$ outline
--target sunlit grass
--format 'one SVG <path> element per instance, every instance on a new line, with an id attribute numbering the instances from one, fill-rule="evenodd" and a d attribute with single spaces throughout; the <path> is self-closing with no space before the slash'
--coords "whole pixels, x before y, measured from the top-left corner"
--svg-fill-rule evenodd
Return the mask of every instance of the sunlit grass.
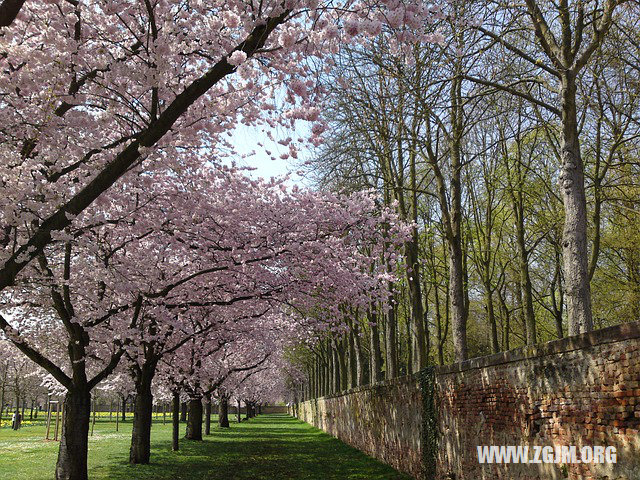
<path id="1" fill-rule="evenodd" d="M 132 466 L 127 463 L 131 429 L 131 422 L 120 423 L 119 433 L 115 431 L 115 422 L 98 421 L 89 444 L 89 475 L 90 479 L 127 480 L 135 479 L 148 480 L 206 480 L 351 479 L 392 480 L 410 479 L 403 475 L 316 429 L 286 415 L 263 415 L 242 424 L 232 423 L 230 429 L 215 429 L 202 443 L 183 440 L 185 426 L 181 425 L 180 452 L 171 452 L 171 427 L 169 420 L 163 427 L 161 418 L 152 428 L 152 464 Z M 9 429 L 0 429 L 0 480 L 48 480 L 53 479 L 58 443 L 44 440 L 45 428 L 41 426 L 30 426 L 15 432 Z"/>

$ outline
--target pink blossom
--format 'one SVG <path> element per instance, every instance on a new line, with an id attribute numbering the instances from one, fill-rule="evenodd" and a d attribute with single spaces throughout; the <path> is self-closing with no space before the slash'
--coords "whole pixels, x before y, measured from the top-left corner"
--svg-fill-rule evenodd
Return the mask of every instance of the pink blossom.
<path id="1" fill-rule="evenodd" d="M 234 66 L 238 66 L 242 64 L 247 60 L 247 56 L 245 52 L 237 50 L 236 50 L 227 59 L 228 63 Z"/>

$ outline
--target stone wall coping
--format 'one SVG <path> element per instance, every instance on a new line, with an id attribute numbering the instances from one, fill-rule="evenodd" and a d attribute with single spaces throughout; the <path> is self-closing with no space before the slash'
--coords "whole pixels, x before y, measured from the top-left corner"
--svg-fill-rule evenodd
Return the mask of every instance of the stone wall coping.
<path id="1" fill-rule="evenodd" d="M 631 322 L 617 325 L 610 327 L 556 340 L 533 346 L 527 346 L 501 353 L 475 358 L 449 365 L 435 366 L 435 372 L 437 376 L 464 372 L 470 370 L 479 369 L 531 359 L 560 354 L 606 344 L 635 339 L 640 339 L 640 322 Z M 336 398 L 354 393 L 378 389 L 396 385 L 417 383 L 418 377 L 416 373 L 357 387 L 308 401 L 318 400 L 322 398 Z"/>
<path id="2" fill-rule="evenodd" d="M 471 359 L 450 365 L 435 366 L 436 375 L 443 375 L 484 368 L 531 359 L 560 354 L 606 344 L 635 339 L 640 339 L 640 322 L 620 324 L 610 327 L 552 341 L 532 346 L 527 346 L 501 353 Z"/>

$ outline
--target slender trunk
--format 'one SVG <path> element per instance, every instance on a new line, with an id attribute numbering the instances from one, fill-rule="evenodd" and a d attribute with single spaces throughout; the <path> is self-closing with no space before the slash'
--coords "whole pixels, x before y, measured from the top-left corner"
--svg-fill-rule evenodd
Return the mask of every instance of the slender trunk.
<path id="1" fill-rule="evenodd" d="M 347 389 L 348 376 L 347 365 L 345 354 L 344 338 L 334 340 L 334 345 L 337 358 L 338 372 L 338 391 L 341 392 Z"/>
<path id="2" fill-rule="evenodd" d="M 348 371 L 349 375 L 348 382 L 348 388 L 353 388 L 358 385 L 357 380 L 357 365 L 355 349 L 355 342 L 353 329 L 350 329 L 348 333 L 348 361 L 349 367 Z"/>
<path id="3" fill-rule="evenodd" d="M 565 214 L 565 220 L 563 234 L 563 251 L 565 292 L 567 300 L 569 335 L 575 335 L 593 330 L 587 242 L 587 213 L 584 180 L 584 168 L 580 150 L 576 102 L 576 79 L 573 71 L 565 71 L 562 75 L 562 122 L 563 126 L 562 147 L 562 172 L 560 178 Z"/>
<path id="4" fill-rule="evenodd" d="M 527 345 L 534 345 L 536 342 L 536 325 L 533 304 L 532 285 L 529 270 L 529 253 L 526 246 L 525 236 L 523 195 L 521 187 L 518 192 L 514 195 L 514 208 L 516 223 L 516 235 L 517 239 L 520 280 L 522 291 L 522 302 L 524 320 L 526 327 L 526 341 Z M 516 166 L 518 173 L 518 183 L 522 182 L 519 162 Z"/>
<path id="5" fill-rule="evenodd" d="M 328 365 L 329 385 L 329 394 L 336 393 L 336 381 L 337 364 L 337 360 L 330 340 L 327 344 L 327 353 L 329 361 Z"/>
<path id="6" fill-rule="evenodd" d="M 125 397 L 122 397 L 122 410 L 121 414 L 122 416 L 121 421 L 124 422 L 126 421 L 126 409 L 127 401 Z"/>
<path id="7" fill-rule="evenodd" d="M 82 387 L 77 387 L 67 393 L 64 400 L 63 410 L 64 414 L 59 453 L 56 468 L 56 480 L 88 480 L 87 465 L 88 439 L 91 405 L 91 394 L 86 385 Z"/>
<path id="8" fill-rule="evenodd" d="M 455 359 L 458 362 L 466 360 L 467 354 L 466 323 L 464 303 L 463 265 L 462 256 L 463 254 L 460 242 L 456 240 L 449 245 L 450 253 L 449 259 L 450 283 L 449 292 L 450 296 L 451 314 L 452 329 Z"/>
<path id="9" fill-rule="evenodd" d="M 520 318 L 523 328 L 525 339 L 525 343 L 526 343 L 528 324 L 526 320 L 525 311 L 524 312 L 523 290 L 521 280 L 519 277 L 516 283 L 516 291 L 517 289 L 516 295 L 517 307 L 519 312 Z"/>
<path id="10" fill-rule="evenodd" d="M 370 312 L 368 313 L 370 326 L 370 341 L 371 357 L 370 361 L 371 379 L 371 383 L 380 382 L 383 378 L 381 367 L 382 367 L 382 359 L 380 347 L 380 339 L 377 321 L 377 314 Z"/>
<path id="11" fill-rule="evenodd" d="M 451 164 L 451 186 L 450 231 L 447 237 L 450 257 L 450 297 L 454 351 L 456 363 L 467 359 L 467 325 L 464 276 L 463 240 L 461 228 L 462 220 L 462 186 L 461 181 L 462 159 L 461 145 L 463 134 L 464 115 L 462 93 L 462 81 L 460 77 L 456 77 L 452 80 L 451 91 L 451 127 L 452 125 L 450 154 Z M 461 66 L 457 65 L 455 69 L 459 70 Z"/>
<path id="12" fill-rule="evenodd" d="M 334 338 L 333 340 L 332 338 L 331 345 L 332 343 L 331 350 L 333 361 L 333 382 L 334 380 L 333 389 L 333 393 L 337 393 L 341 391 L 341 372 L 339 354 L 336 347 Z"/>
<path id="13" fill-rule="evenodd" d="M 5 392 L 7 380 L 8 372 L 8 367 L 6 367 L 4 372 L 0 396 L 0 426 L 2 426 L 2 415 L 4 407 L 5 397 Z"/>
<path id="14" fill-rule="evenodd" d="M 207 393 L 204 398 L 205 402 L 205 414 L 204 412 L 205 420 L 205 435 L 210 435 L 211 433 L 211 394 Z"/>
<path id="15" fill-rule="evenodd" d="M 316 383 L 314 393 L 314 398 L 318 398 L 323 395 L 321 395 L 322 381 L 323 383 L 322 375 L 321 360 L 317 355 L 315 358 L 315 362 L 314 366 L 316 374 Z"/>
<path id="16" fill-rule="evenodd" d="M 387 316 L 387 320 L 386 324 L 385 333 L 387 347 L 386 352 L 386 377 L 389 379 L 394 378 L 398 376 L 397 351 L 397 334 L 396 336 L 397 329 L 396 306 L 394 301 L 390 306 Z M 392 292 L 389 299 L 393 299 L 394 296 Z M 393 292 L 391 284 L 390 285 L 390 291 Z"/>
<path id="17" fill-rule="evenodd" d="M 323 396 L 329 395 L 331 393 L 332 377 L 332 357 L 330 353 L 330 349 L 328 347 L 325 352 L 326 354 L 325 360 L 323 364 L 324 374 L 324 392 Z"/>
<path id="18" fill-rule="evenodd" d="M 500 349 L 498 335 L 497 323 L 494 309 L 493 300 L 493 290 L 491 286 L 490 281 L 487 277 L 485 277 L 486 307 L 488 319 L 490 325 L 491 331 L 491 343 L 492 353 L 499 353 Z"/>
<path id="19" fill-rule="evenodd" d="M 180 395 L 178 391 L 173 391 L 172 410 L 172 451 L 179 451 L 179 437 L 180 415 Z"/>
<path id="20" fill-rule="evenodd" d="M 198 396 L 189 399 L 188 406 L 188 417 L 185 438 L 191 440 L 202 441 L 203 414 L 202 397 Z"/>
<path id="21" fill-rule="evenodd" d="M 417 228 L 414 227 L 412 233 L 412 241 L 405 244 L 405 250 L 408 266 L 406 275 L 409 288 L 409 294 L 411 305 L 411 323 L 412 327 L 411 346 L 413 353 L 413 366 L 412 370 L 416 372 L 426 367 L 427 363 L 426 343 L 424 323 L 424 308 L 422 303 L 422 299 L 420 269 L 417 244 L 418 238 Z"/>
<path id="22" fill-rule="evenodd" d="M 436 331 L 437 347 L 438 359 L 439 365 L 444 365 L 444 356 L 442 334 L 442 321 L 440 305 L 439 291 L 437 283 L 435 283 L 435 271 L 434 273 L 434 303 L 436 319 Z"/>
<path id="23" fill-rule="evenodd" d="M 501 289 L 497 290 L 498 297 L 500 304 L 504 317 L 503 345 L 505 351 L 510 351 L 510 313 L 508 308 L 503 294 Z"/>
<path id="24" fill-rule="evenodd" d="M 364 353 L 360 336 L 359 331 L 356 331 L 354 335 L 354 340 L 356 360 L 356 385 L 360 386 L 365 384 Z"/>
<path id="25" fill-rule="evenodd" d="M 229 428 L 228 407 L 228 397 L 221 395 L 219 402 L 219 426 L 222 428 Z"/>
<path id="26" fill-rule="evenodd" d="M 239 398 L 237 401 L 236 407 L 237 409 L 237 422 L 240 423 L 241 423 L 242 420 L 241 415 L 241 402 Z"/>
<path id="27" fill-rule="evenodd" d="M 413 359 L 412 336 L 412 328 L 411 326 L 412 322 L 412 318 L 406 314 L 408 309 L 405 308 L 405 321 L 407 345 L 406 366 L 406 371 L 408 375 L 414 373 L 413 368 L 414 364 Z"/>
<path id="28" fill-rule="evenodd" d="M 182 422 L 186 422 L 187 420 L 187 404 L 186 402 L 182 402 L 180 406 L 180 421 Z"/>

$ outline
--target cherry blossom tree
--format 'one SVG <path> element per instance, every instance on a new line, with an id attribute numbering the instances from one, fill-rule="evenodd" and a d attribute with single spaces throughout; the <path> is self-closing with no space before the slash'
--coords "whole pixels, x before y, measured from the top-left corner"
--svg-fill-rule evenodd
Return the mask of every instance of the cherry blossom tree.
<path id="1" fill-rule="evenodd" d="M 285 269 L 305 294 L 288 302 L 351 294 L 380 286 L 368 270 L 359 267 L 364 255 L 344 256 L 351 242 L 364 242 L 363 236 L 347 235 L 346 225 L 360 223 L 366 199 L 351 199 L 347 209 L 338 210 L 347 220 L 336 218 L 335 206 L 347 199 L 324 199 L 307 192 L 293 192 L 286 207 L 271 195 L 262 205 L 277 212 L 278 236 L 259 223 L 251 226 L 260 247 L 248 252 L 269 251 L 269 258 L 245 257 L 234 242 L 211 249 L 204 223 L 181 215 L 172 215 L 176 203 L 158 193 L 160 186 L 180 191 L 179 179 L 202 188 L 212 179 L 201 173 L 208 158 L 222 159 L 232 148 L 226 137 L 238 124 L 291 127 L 298 120 L 312 123 L 310 143 L 317 143 L 324 129 L 318 107 L 322 94 L 310 65 L 336 51 L 344 41 L 368 41 L 386 24 L 397 30 L 398 44 L 432 40 L 421 33 L 421 26 L 440 14 L 436 8 L 418 3 L 353 1 L 218 2 L 149 0 L 16 2 L 7 0 L 0 3 L 0 125 L 0 294 L 12 316 L 0 315 L 0 327 L 14 345 L 67 389 L 65 422 L 56 474 L 57 479 L 86 479 L 86 441 L 91 390 L 113 372 L 125 354 L 140 348 L 138 333 L 159 320 L 168 329 L 180 308 L 200 305 L 206 289 L 190 291 L 190 284 L 223 270 L 228 278 L 242 277 L 247 264 L 262 262 L 260 284 L 284 288 L 279 273 Z M 30 338 L 28 325 L 37 324 L 40 318 L 54 319 L 67 345 L 49 352 Z M 237 192 L 221 179 L 208 184 L 209 191 L 227 195 Z M 300 142 L 286 139 L 289 155 L 296 157 Z M 319 235 L 312 246 L 305 241 L 326 229 L 343 234 Z M 173 234 L 177 229 L 192 225 L 188 238 Z M 294 256 L 311 261 L 284 266 Z M 232 209 L 219 218 L 239 221 Z M 224 292 L 215 302 L 226 302 L 234 292 Z M 283 107 L 273 101 L 284 88 Z M 334 286 L 319 292 L 322 285 L 335 280 Z M 162 269 L 148 258 L 162 258 Z M 305 224 L 311 211 L 317 220 Z M 156 210 L 140 216 L 152 204 Z M 226 258 L 221 268 L 216 255 Z M 190 261 L 198 253 L 202 259 Z"/>
<path id="2" fill-rule="evenodd" d="M 190 189 L 184 192 L 185 221 L 178 220 L 178 215 L 162 224 L 163 233 L 169 232 L 169 236 L 158 243 L 169 245 L 174 238 L 186 249 L 181 259 L 179 280 L 155 290 L 163 292 L 162 302 L 138 321 L 139 334 L 127 352 L 136 386 L 136 404 L 130 461 L 136 464 L 149 462 L 152 394 L 151 385 L 160 361 L 171 354 L 170 364 L 191 372 L 188 377 L 206 370 L 201 364 L 232 342 L 236 349 L 242 336 L 252 331 L 252 341 L 246 344 L 265 349 L 266 332 L 276 332 L 279 337 L 287 338 L 297 335 L 280 316 L 269 315 L 258 336 L 252 322 L 256 322 L 276 308 L 288 307 L 294 303 L 301 305 L 336 305 L 348 296 L 352 302 L 366 303 L 374 296 L 383 295 L 384 285 L 371 268 L 372 258 L 357 254 L 355 246 L 364 242 L 383 246 L 381 222 L 392 220 L 387 211 L 373 219 L 375 206 L 369 197 L 332 197 L 295 190 L 287 195 L 281 183 L 267 185 L 245 179 L 217 179 L 228 183 L 217 198 L 211 196 L 207 185 L 202 190 Z M 183 391 L 188 391 L 192 407 L 219 388 L 224 374 L 211 379 L 202 378 L 191 384 L 183 378 L 171 380 Z M 156 276 L 163 286 L 170 277 L 170 267 L 158 263 Z M 193 267 L 200 261 L 207 261 L 189 274 L 182 265 L 189 255 L 196 255 L 187 262 Z M 176 212 L 181 207 L 176 195 L 170 199 Z M 396 233 L 400 239 L 406 227 L 399 224 Z M 191 348 L 191 355 L 177 355 L 186 347 Z M 144 282 L 148 284 L 153 274 L 145 271 Z M 275 349 L 272 338 L 268 351 Z M 173 256 L 178 248 L 168 248 Z M 157 197 L 154 205 L 163 207 Z M 141 292 L 145 298 L 157 297 Z M 236 366 L 244 372 L 246 364 Z M 194 212 L 200 213 L 195 221 Z"/>
<path id="3" fill-rule="evenodd" d="M 295 189 L 288 193 L 282 183 L 252 181 L 232 169 L 206 169 L 189 178 L 165 174 L 149 175 L 115 189 L 109 201 L 97 203 L 89 209 L 91 224 L 76 219 L 62 236 L 38 256 L 38 263 L 26 268 L 5 303 L 17 320 L 11 322 L 23 331 L 34 318 L 57 318 L 55 329 L 68 337 L 68 349 L 58 348 L 52 356 L 24 337 L 12 326 L 6 329 L 8 337 L 67 390 L 58 472 L 86 470 L 87 438 L 92 389 L 108 377 L 125 355 L 130 362 L 136 401 L 130 461 L 143 464 L 149 461 L 152 400 L 151 386 L 158 363 L 164 355 L 175 353 L 185 346 L 203 343 L 208 356 L 230 341 L 238 342 L 230 325 L 259 318 L 274 306 L 313 309 L 319 302 L 327 309 L 338 313 L 338 304 L 348 297 L 357 306 L 385 296 L 386 281 L 372 267 L 385 250 L 390 223 L 396 223 L 395 234 L 400 242 L 406 229 L 388 211 L 378 211 L 374 200 L 367 195 L 349 197 L 321 194 Z M 201 401 L 203 389 L 193 387 L 190 395 Z M 271 322 L 280 335 L 289 336 L 275 320 Z M 361 245 L 368 245 L 372 256 L 359 253 Z"/>
<path id="4" fill-rule="evenodd" d="M 341 42 L 375 37 L 384 21 L 398 29 L 401 40 L 433 40 L 420 32 L 422 24 L 441 14 L 433 6 L 395 1 L 387 3 L 347 0 L 338 4 L 309 1 L 230 2 L 172 2 L 164 0 L 97 1 L 87 5 L 80 1 L 56 0 L 48 2 L 26 2 L 13 22 L 6 14 L 0 44 L 3 74 L 0 78 L 2 133 L 0 175 L 4 194 L 0 210 L 3 252 L 0 270 L 0 291 L 13 284 L 19 272 L 51 242 L 53 233 L 61 230 L 131 169 L 145 169 L 155 163 L 170 164 L 173 157 L 189 151 L 195 163 L 204 147 L 221 156 L 227 143 L 223 136 L 238 124 L 289 125 L 297 120 L 318 121 L 318 90 L 306 58 L 320 58 L 338 49 Z M 272 98 L 285 84 L 288 109 L 276 111 Z M 313 142 L 324 129 L 320 125 L 312 127 Z M 12 2 L 4 1 L 1 10 L 10 11 Z M 290 143 L 290 153 L 296 156 L 296 146 Z"/>

